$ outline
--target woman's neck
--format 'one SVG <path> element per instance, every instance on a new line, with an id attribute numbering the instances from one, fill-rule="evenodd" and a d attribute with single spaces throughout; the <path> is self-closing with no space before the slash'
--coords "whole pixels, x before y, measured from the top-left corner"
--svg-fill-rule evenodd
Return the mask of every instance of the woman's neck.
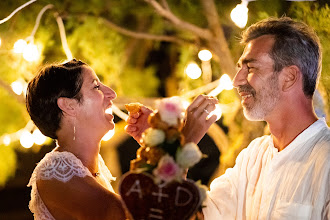
<path id="1" fill-rule="evenodd" d="M 100 147 L 100 142 L 94 142 L 86 140 L 82 140 L 78 138 L 74 140 L 63 139 L 59 138 L 58 141 L 58 146 L 55 151 L 65 151 L 73 153 L 76 157 L 82 161 L 83 165 L 87 167 L 93 175 L 99 171 L 98 168 L 98 158 Z"/>

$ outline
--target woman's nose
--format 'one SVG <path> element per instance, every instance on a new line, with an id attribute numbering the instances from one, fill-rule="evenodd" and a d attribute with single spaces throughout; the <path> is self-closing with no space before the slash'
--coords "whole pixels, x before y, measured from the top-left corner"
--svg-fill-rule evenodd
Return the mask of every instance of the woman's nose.
<path id="1" fill-rule="evenodd" d="M 116 98 L 117 96 L 115 91 L 109 87 L 104 85 L 103 90 L 104 95 L 108 98 L 112 100 Z"/>

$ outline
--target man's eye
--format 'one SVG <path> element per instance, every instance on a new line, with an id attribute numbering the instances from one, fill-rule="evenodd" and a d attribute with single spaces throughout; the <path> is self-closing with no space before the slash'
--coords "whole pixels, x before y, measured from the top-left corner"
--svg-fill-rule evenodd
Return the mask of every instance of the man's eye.
<path id="1" fill-rule="evenodd" d="M 97 89 L 100 89 L 100 85 L 97 85 L 93 88 Z"/>

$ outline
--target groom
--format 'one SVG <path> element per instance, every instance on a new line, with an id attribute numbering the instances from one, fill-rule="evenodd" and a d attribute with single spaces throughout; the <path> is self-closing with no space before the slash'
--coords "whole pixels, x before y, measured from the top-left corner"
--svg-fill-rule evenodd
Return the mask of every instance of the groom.
<path id="1" fill-rule="evenodd" d="M 248 147 L 238 155 L 235 166 L 227 170 L 225 174 L 215 179 L 211 184 L 203 211 L 204 219 L 208 220 L 231 219 L 330 219 L 330 131 L 324 119 L 318 119 L 313 110 L 312 98 L 321 72 L 321 52 L 319 40 L 314 31 L 304 23 L 294 21 L 286 17 L 277 19 L 273 18 L 263 20 L 251 26 L 243 33 L 242 41 L 245 45 L 244 51 L 238 62 L 238 71 L 234 79 L 233 83 L 242 99 L 243 112 L 247 119 L 255 121 L 267 121 L 271 134 L 253 140 Z M 213 110 L 214 102 L 211 97 L 199 96 L 190 106 L 187 110 L 187 121 L 183 131 L 187 142 L 191 141 L 198 143 L 214 120 L 214 116 L 208 119 L 207 112 Z M 149 113 L 146 108 L 139 114 L 130 116 L 128 120 L 127 132 L 137 139 L 146 126 L 145 119 Z"/>

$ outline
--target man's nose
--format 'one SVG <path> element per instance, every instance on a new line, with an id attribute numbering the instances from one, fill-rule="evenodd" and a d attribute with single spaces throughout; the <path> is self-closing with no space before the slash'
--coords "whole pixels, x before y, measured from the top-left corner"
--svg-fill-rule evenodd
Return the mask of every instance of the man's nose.
<path id="1" fill-rule="evenodd" d="M 247 75 L 244 70 L 243 68 L 240 68 L 237 72 L 233 80 L 233 86 L 236 87 L 243 85 L 245 85 L 247 82 Z"/>

